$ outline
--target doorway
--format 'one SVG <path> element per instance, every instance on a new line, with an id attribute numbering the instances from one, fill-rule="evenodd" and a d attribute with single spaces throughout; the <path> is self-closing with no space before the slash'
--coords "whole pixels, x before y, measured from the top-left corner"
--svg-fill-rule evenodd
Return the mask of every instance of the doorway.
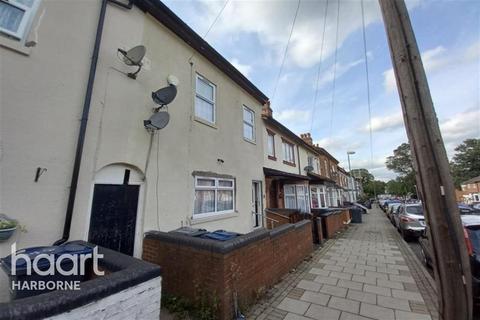
<path id="1" fill-rule="evenodd" d="M 111 249 L 129 255 L 133 255 L 135 239 L 135 232 L 139 192 L 139 185 L 123 185 L 95 184 L 94 189 L 88 241 L 106 248 Z"/>
<path id="2" fill-rule="evenodd" d="M 253 228 L 258 228 L 263 226 L 263 216 L 262 211 L 263 213 L 262 202 L 262 185 L 261 181 L 253 181 L 252 184 L 252 210 Z"/>
<path id="3" fill-rule="evenodd" d="M 87 237 L 88 241 L 94 244 L 132 256 L 137 256 L 141 250 L 141 236 L 142 230 L 141 223 L 141 217 L 138 213 L 141 208 L 142 194 L 142 176 L 141 172 L 132 166 L 124 164 L 112 164 L 103 168 L 96 174 L 90 209 L 91 207 Z"/>

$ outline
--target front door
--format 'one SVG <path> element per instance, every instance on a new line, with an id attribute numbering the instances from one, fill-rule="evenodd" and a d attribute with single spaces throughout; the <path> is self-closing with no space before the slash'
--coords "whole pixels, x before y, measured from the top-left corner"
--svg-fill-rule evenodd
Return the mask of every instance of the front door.
<path id="1" fill-rule="evenodd" d="M 252 209 L 253 227 L 256 228 L 261 227 L 263 223 L 262 214 L 262 201 L 261 182 L 257 181 L 253 181 L 252 184 Z"/>
<path id="2" fill-rule="evenodd" d="M 95 184 L 92 205 L 88 241 L 101 246 L 133 256 L 134 249 L 136 221 L 137 219 L 137 210 L 140 186 L 124 184 L 123 185 L 109 184 Z"/>

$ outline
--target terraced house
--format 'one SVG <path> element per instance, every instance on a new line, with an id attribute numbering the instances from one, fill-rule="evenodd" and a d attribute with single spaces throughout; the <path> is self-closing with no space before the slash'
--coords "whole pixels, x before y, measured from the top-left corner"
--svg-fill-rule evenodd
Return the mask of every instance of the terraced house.
<path id="1" fill-rule="evenodd" d="M 17 221 L 26 232 L 17 232 L 10 240 L 0 243 L 0 256 L 10 252 L 10 243 L 17 242 L 17 247 L 48 245 L 74 239 L 86 240 L 130 255 L 141 256 L 144 233 L 150 230 L 168 231 L 187 226 L 212 230 L 221 229 L 242 233 L 273 224 L 274 220 L 265 217 L 264 209 L 294 209 L 300 212 L 343 205 L 347 173 L 338 167 L 338 161 L 324 149 L 314 144 L 310 135 L 297 136 L 273 117 L 267 97 L 233 66 L 162 3 L 154 0 L 123 1 L 90 1 L 64 2 L 35 0 L 27 1 L 0 2 L 0 9 L 13 13 L 24 12 L 15 20 L 1 25 L 0 46 L 4 81 L 1 86 L 0 165 L 0 211 Z M 142 55 L 135 64 L 133 53 Z"/>
<path id="2" fill-rule="evenodd" d="M 245 233 L 262 226 L 264 131 L 260 108 L 268 101 L 267 97 L 216 51 L 159 1 L 47 1 L 34 0 L 0 2 L 0 9 L 25 13 L 18 17 L 19 24 L 2 24 L 0 38 L 2 65 L 2 86 L 0 181 L 0 211 L 15 219 L 26 229 L 27 233 L 17 232 L 9 241 L 0 243 L 0 257 L 10 252 L 10 243 L 17 241 L 17 247 L 49 245 L 58 240 L 83 239 L 131 255 L 140 256 L 144 232 L 150 230 L 168 231 L 184 226 L 213 230 L 220 229 Z M 146 49 L 140 72 L 127 55 L 129 49 L 141 45 Z M 161 130 L 147 125 L 154 114 L 164 121 Z M 162 92 L 177 93 L 168 106 L 162 106 Z M 162 91 L 152 99 L 152 92 Z M 98 23 L 98 15 L 105 18 Z"/>
<path id="3" fill-rule="evenodd" d="M 350 176 L 345 170 L 338 166 L 338 161 L 324 149 L 313 143 L 312 135 L 308 133 L 298 136 L 274 118 L 272 108 L 268 104 L 263 107 L 262 119 L 265 124 L 264 143 L 266 151 L 264 169 L 266 189 L 266 219 L 267 227 L 271 228 L 286 221 L 293 222 L 302 218 L 300 213 L 309 213 L 313 209 L 317 209 L 342 206 L 344 201 L 351 201 L 348 192 L 348 180 Z"/>

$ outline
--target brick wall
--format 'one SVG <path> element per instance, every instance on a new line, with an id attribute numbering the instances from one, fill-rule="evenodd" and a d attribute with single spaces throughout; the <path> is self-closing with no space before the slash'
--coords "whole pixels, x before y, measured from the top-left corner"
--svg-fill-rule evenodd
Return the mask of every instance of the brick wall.
<path id="1" fill-rule="evenodd" d="M 346 227 L 346 223 L 351 219 L 350 215 L 349 210 L 341 210 L 341 213 L 332 214 L 328 216 L 324 217 L 322 217 L 323 222 L 326 226 L 325 228 L 326 234 L 324 235 L 326 238 L 330 238 L 334 237 L 335 233 L 340 230 L 344 229 Z"/>
<path id="2" fill-rule="evenodd" d="M 58 315 L 45 319 L 58 320 L 78 320 L 101 319 L 115 320 L 128 319 L 160 320 L 161 277 L 157 277 L 121 291 L 107 297 Z"/>
<path id="3" fill-rule="evenodd" d="M 232 319 L 234 312 L 233 295 L 237 292 L 239 307 L 243 309 L 254 302 L 266 289 L 279 281 L 281 277 L 298 264 L 313 251 L 311 221 L 304 221 L 294 225 L 288 224 L 269 231 L 265 231 L 266 235 L 243 246 L 224 252 L 217 252 L 211 247 L 206 246 L 199 248 L 188 244 L 162 240 L 161 232 L 147 233 L 143 243 L 143 259 L 162 266 L 163 288 L 164 293 L 185 297 L 193 302 L 206 297 L 218 299 L 218 319 Z"/>

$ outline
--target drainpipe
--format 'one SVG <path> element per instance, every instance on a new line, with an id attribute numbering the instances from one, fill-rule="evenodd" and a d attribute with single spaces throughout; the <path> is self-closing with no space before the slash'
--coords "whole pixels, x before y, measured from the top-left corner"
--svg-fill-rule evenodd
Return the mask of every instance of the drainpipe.
<path id="1" fill-rule="evenodd" d="M 65 217 L 65 221 L 62 238 L 56 241 L 53 245 L 59 245 L 67 241 L 70 235 L 70 230 L 74 206 L 79 174 L 83 151 L 84 142 L 86 133 L 88 118 L 90 107 L 97 64 L 106 11 L 107 4 L 108 0 L 102 0 L 96 34 L 89 75 L 83 108 L 75 155 L 72 175 L 66 212 Z"/>

